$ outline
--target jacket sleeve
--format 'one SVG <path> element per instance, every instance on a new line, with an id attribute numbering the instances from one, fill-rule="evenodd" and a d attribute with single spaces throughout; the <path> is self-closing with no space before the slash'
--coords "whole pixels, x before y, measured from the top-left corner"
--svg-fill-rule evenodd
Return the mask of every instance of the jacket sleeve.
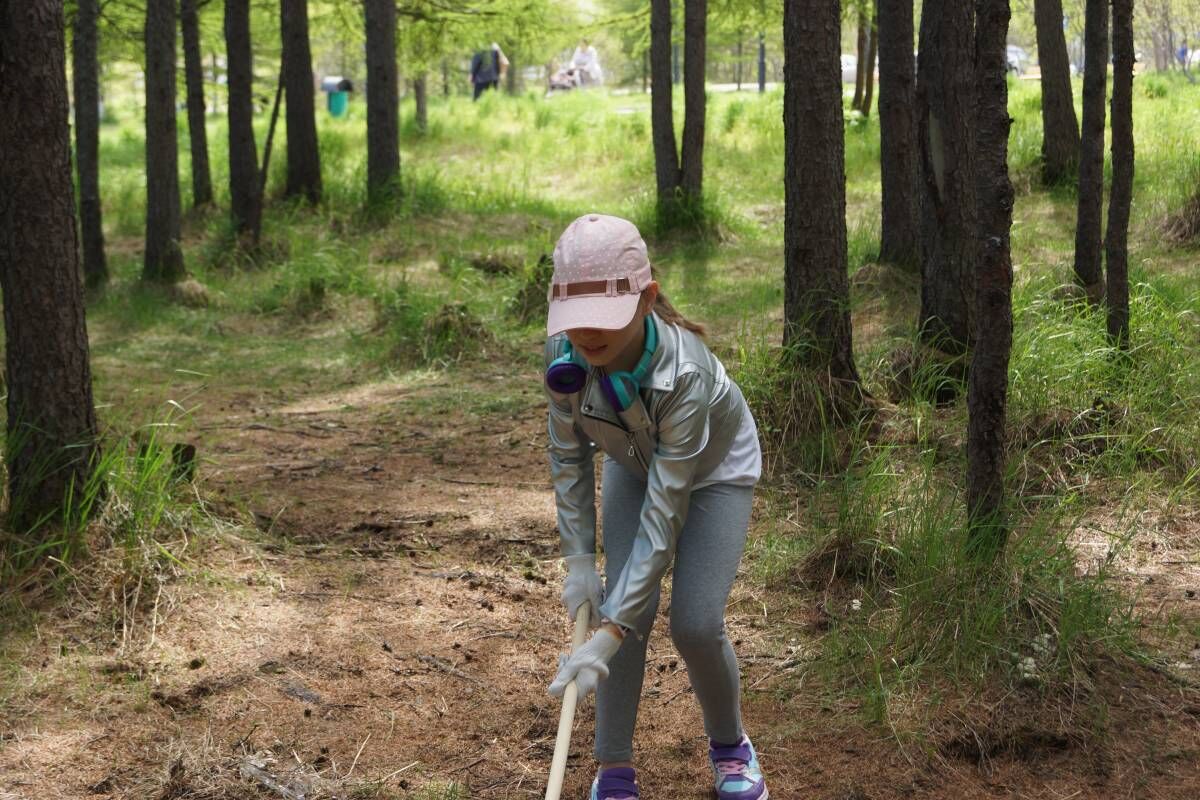
<path id="1" fill-rule="evenodd" d="M 647 490 L 641 511 L 639 528 L 629 558 L 600 611 L 605 618 L 626 628 L 636 630 L 635 622 L 642 617 L 665 572 L 673 560 L 678 537 L 685 523 L 699 457 L 709 439 L 709 410 L 714 378 L 707 372 L 698 371 L 683 375 L 657 414 L 658 442 L 648 470 Z"/>
<path id="2" fill-rule="evenodd" d="M 596 526 L 594 460 L 595 446 L 575 425 L 568 397 L 547 390 L 549 402 L 548 423 L 548 448 L 551 477 L 555 493 L 562 556 L 594 553 L 596 546 Z M 547 346 L 547 364 L 554 354 L 552 346 Z"/>

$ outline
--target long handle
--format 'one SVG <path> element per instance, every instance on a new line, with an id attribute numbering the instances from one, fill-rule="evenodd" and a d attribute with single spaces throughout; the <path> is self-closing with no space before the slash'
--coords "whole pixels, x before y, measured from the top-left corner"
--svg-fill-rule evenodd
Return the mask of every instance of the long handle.
<path id="1" fill-rule="evenodd" d="M 570 739 L 578 695 L 577 683 L 573 680 L 565 687 L 557 734 L 555 748 L 552 760 L 545 800 L 559 800 L 565 773 L 566 763 L 569 751 Z M 590 603 L 586 601 L 577 609 L 572 641 L 572 650 L 577 648 L 586 641 L 590 612 Z"/>

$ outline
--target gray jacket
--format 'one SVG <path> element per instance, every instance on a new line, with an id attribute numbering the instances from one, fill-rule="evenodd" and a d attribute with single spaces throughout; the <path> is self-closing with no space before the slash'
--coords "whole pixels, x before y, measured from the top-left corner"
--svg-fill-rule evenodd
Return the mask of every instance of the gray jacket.
<path id="1" fill-rule="evenodd" d="M 659 340 L 640 390 L 642 402 L 625 414 L 648 424 L 649 436 L 631 435 L 604 397 L 592 369 L 581 393 L 562 395 L 549 391 L 549 451 L 552 480 L 555 488 L 562 555 L 594 553 L 596 542 L 594 455 L 597 447 L 634 474 L 647 479 L 647 491 L 633 548 L 622 574 L 609 589 L 600 614 L 631 630 L 673 560 L 677 538 L 685 522 L 693 483 L 711 473 L 727 456 L 744 415 L 750 413 L 737 385 L 727 375 L 723 366 L 695 333 L 662 321 L 655 315 Z M 546 342 L 546 366 L 563 354 L 567 338 L 560 334 Z"/>

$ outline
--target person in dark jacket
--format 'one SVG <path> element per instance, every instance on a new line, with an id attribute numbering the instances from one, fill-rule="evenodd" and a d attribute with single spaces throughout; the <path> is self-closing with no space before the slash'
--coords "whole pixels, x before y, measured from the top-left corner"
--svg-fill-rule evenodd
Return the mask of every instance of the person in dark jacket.
<path id="1" fill-rule="evenodd" d="M 498 88 L 499 81 L 503 78 L 508 68 L 509 62 L 497 43 L 493 42 L 489 48 L 477 52 L 472 56 L 470 71 L 470 81 L 473 87 L 473 99 L 477 100 L 485 90 Z"/>

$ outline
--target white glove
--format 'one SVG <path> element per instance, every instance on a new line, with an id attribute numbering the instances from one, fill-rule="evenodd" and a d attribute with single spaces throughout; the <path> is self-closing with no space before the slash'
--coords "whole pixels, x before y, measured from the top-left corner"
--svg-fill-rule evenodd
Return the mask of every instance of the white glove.
<path id="1" fill-rule="evenodd" d="M 597 630 L 587 642 L 577 648 L 569 657 L 565 655 L 560 656 L 558 673 L 549 687 L 549 693 L 554 696 L 561 696 L 570 682 L 575 679 L 578 689 L 578 697 L 581 699 L 596 688 L 599 681 L 605 679 L 609 674 L 607 663 L 616 654 L 622 643 L 622 638 L 602 628 Z"/>
<path id="2" fill-rule="evenodd" d="M 580 605 L 586 601 L 590 604 L 589 628 L 598 628 L 600 624 L 600 608 L 603 598 L 603 587 L 601 579 L 595 567 L 595 555 L 589 553 L 563 557 L 568 569 L 562 593 L 562 601 L 568 612 L 570 619 L 574 621 Z"/>

